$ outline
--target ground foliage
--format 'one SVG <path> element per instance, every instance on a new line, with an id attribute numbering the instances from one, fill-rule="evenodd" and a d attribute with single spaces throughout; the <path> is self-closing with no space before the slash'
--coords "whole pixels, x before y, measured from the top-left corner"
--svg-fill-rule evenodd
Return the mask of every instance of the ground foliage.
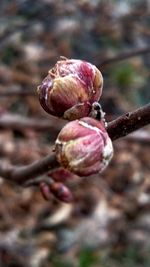
<path id="1" fill-rule="evenodd" d="M 149 17 L 150 13 L 150 6 L 149 1 L 101 1 L 67 1 L 39 0 L 35 1 L 27 0 L 16 0 L 12 1 L 2 0 L 0 11 L 1 22 L 0 31 L 0 81 L 0 117 L 5 114 L 13 116 L 20 115 L 22 119 L 26 118 L 47 118 L 54 126 L 51 131 L 36 131 L 30 127 L 0 127 L 0 156 L 1 160 L 20 165 L 30 163 L 48 154 L 63 122 L 49 116 L 41 109 L 36 94 L 36 88 L 52 66 L 61 55 L 71 58 L 80 58 L 90 61 L 100 67 L 104 77 L 104 90 L 101 103 L 107 115 L 107 120 L 111 120 L 123 113 L 141 105 L 148 103 L 150 98 L 149 81 L 149 74 L 150 58 L 149 53 L 111 64 L 102 64 L 103 60 L 125 51 L 133 51 L 139 47 L 148 46 L 150 39 Z M 38 187 L 31 187 L 23 188 L 0 179 L 0 267 L 18 267 L 77 266 L 81 267 L 100 266 L 104 267 L 123 266 L 149 267 L 150 263 L 149 253 L 150 249 L 150 162 L 149 158 L 150 138 L 149 127 L 132 135 L 114 142 L 114 157 L 109 167 L 102 174 L 83 179 L 75 179 L 68 183 L 74 195 L 74 201 L 69 204 L 63 204 L 53 198 L 48 203 L 43 199 Z"/>

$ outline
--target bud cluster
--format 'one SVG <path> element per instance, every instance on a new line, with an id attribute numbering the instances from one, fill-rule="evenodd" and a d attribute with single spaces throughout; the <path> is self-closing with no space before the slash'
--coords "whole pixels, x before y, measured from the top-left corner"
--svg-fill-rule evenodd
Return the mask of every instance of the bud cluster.
<path id="1" fill-rule="evenodd" d="M 85 61 L 72 59 L 65 59 L 63 58 L 55 64 L 55 66 L 51 69 L 46 77 L 38 88 L 39 101 L 44 110 L 48 113 L 54 116 L 61 117 L 70 121 L 60 132 L 56 140 L 55 145 L 56 157 L 61 166 L 73 173 L 82 176 L 86 176 L 103 171 L 111 160 L 113 153 L 113 148 L 112 143 L 105 128 L 104 114 L 102 111 L 98 102 L 102 94 L 103 80 L 101 72 L 93 65 Z M 42 191 L 46 198 L 49 198 L 50 192 L 54 194 L 58 198 L 67 201 L 71 198 L 69 191 L 62 183 L 58 182 L 54 185 L 48 186 L 44 184 L 41 185 Z M 97 116 L 99 110 L 99 116 Z"/>

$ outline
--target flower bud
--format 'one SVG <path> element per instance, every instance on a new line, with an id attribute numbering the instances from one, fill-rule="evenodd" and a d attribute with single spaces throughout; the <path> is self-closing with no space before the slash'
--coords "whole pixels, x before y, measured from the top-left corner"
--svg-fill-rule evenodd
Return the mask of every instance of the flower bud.
<path id="1" fill-rule="evenodd" d="M 65 125 L 65 126 L 60 132 L 55 143 L 56 156 L 58 161 L 63 167 L 80 176 L 87 176 L 95 173 L 102 172 L 108 164 L 113 154 L 113 150 L 112 143 L 102 122 L 101 122 L 89 117 L 88 117 L 73 121 Z"/>
<path id="2" fill-rule="evenodd" d="M 40 186 L 40 189 L 41 193 L 45 200 L 51 200 L 52 198 L 52 194 L 50 190 L 50 188 L 48 184 L 44 182 L 41 182 L 39 188 Z"/>
<path id="3" fill-rule="evenodd" d="M 49 200 L 48 201 L 52 199 L 52 195 L 60 201 L 67 203 L 71 202 L 73 199 L 73 198 L 72 194 L 70 190 L 67 186 L 62 183 L 54 182 L 50 184 L 44 183 L 46 182 L 41 182 L 40 185 L 40 189 L 41 193 L 45 200 Z"/>
<path id="4" fill-rule="evenodd" d="M 69 188 L 63 184 L 61 183 L 55 183 L 51 185 L 50 188 L 51 191 L 55 197 L 59 200 L 63 202 L 70 203 L 68 202 L 72 202 L 73 198 L 72 194 Z"/>
<path id="5" fill-rule="evenodd" d="M 55 116 L 64 118 L 70 120 L 78 119 L 83 117 L 88 116 L 91 110 L 91 106 L 94 102 L 98 101 L 100 97 L 102 92 L 103 80 L 101 73 L 95 66 L 85 61 L 72 59 L 63 59 L 58 61 L 54 67 L 50 70 L 47 76 L 42 83 L 38 88 L 39 101 L 44 110 L 48 113 Z"/>

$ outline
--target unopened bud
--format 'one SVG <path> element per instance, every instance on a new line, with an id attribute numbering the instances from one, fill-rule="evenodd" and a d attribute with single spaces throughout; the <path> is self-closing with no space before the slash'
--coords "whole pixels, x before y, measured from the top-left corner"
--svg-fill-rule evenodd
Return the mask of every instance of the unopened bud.
<path id="1" fill-rule="evenodd" d="M 58 61 L 54 67 L 50 70 L 47 76 L 42 83 L 38 88 L 39 101 L 44 110 L 50 114 L 58 117 L 62 117 L 66 119 L 71 120 L 77 119 L 88 116 L 91 110 L 93 103 L 99 100 L 102 92 L 103 80 L 101 73 L 95 66 L 85 61 L 72 59 L 63 59 Z"/>
<path id="2" fill-rule="evenodd" d="M 68 203 L 72 201 L 73 199 L 72 193 L 71 192 L 68 187 L 61 183 L 57 183 L 59 182 L 55 183 L 51 185 L 50 184 L 50 189 L 53 194 L 58 200 Z"/>
<path id="3" fill-rule="evenodd" d="M 41 193 L 45 200 L 51 200 L 52 198 L 52 194 L 50 190 L 50 188 L 48 184 L 44 182 L 41 182 L 40 185 L 40 189 Z"/>
<path id="4" fill-rule="evenodd" d="M 59 162 L 63 167 L 80 176 L 87 176 L 96 173 L 101 172 L 105 169 L 113 155 L 113 148 L 112 143 L 104 126 L 103 123 L 92 118 L 88 117 L 73 121 L 65 125 L 65 127 L 61 130 L 55 143 L 56 155 Z"/>
<path id="5" fill-rule="evenodd" d="M 40 190 L 44 199 L 49 201 L 50 200 L 52 199 L 52 195 L 60 201 L 67 203 L 71 202 L 73 199 L 73 198 L 72 194 L 70 190 L 67 186 L 62 183 L 54 182 L 49 184 L 45 182 L 41 182 L 40 185 Z"/>

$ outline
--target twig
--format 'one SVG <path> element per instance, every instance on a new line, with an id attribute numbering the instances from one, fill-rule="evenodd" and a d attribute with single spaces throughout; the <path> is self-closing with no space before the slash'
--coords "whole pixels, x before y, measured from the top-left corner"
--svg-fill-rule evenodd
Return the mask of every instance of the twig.
<path id="1" fill-rule="evenodd" d="M 31 179 L 45 173 L 49 170 L 58 167 L 59 165 L 56 159 L 55 154 L 54 152 L 42 159 L 27 166 L 19 167 L 14 166 L 0 162 L 0 175 L 4 178 L 20 184 L 22 184 Z M 150 123 L 150 104 L 147 105 L 132 112 L 126 114 L 109 123 L 107 129 L 110 136 L 112 140 L 115 140 L 122 137 L 127 135 L 132 132 Z"/>
<path id="2" fill-rule="evenodd" d="M 46 173 L 48 170 L 53 169 L 59 166 L 55 156 L 55 153 L 51 153 L 51 154 L 38 161 L 35 162 L 27 166 L 19 167 L 13 166 L 9 164 L 1 162 L 0 163 L 0 175 L 4 178 L 8 180 L 10 180 L 17 183 L 21 185 L 31 179 L 35 178 L 40 175 Z"/>
<path id="3" fill-rule="evenodd" d="M 123 115 L 109 123 L 107 129 L 109 135 L 112 140 L 115 140 L 119 138 L 123 137 L 136 130 L 141 128 L 150 123 L 150 104 L 147 104 L 147 105 L 132 112 L 129 112 Z"/>

